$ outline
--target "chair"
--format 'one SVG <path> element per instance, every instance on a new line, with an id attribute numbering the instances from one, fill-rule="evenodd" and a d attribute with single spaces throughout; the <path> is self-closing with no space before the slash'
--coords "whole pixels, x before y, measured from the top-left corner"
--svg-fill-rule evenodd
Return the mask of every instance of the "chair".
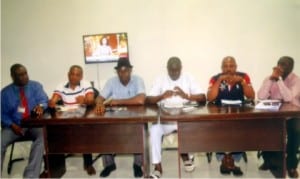
<path id="1" fill-rule="evenodd" d="M 20 161 L 24 160 L 24 158 L 17 158 L 13 159 L 13 157 L 14 147 L 15 143 L 22 142 L 32 141 L 31 140 L 29 137 L 25 136 L 26 137 L 22 137 L 18 139 L 11 144 L 11 149 L 8 163 L 7 172 L 9 174 L 11 174 L 11 171 L 14 163 Z"/>
<path id="2" fill-rule="evenodd" d="M 163 136 L 162 141 L 162 149 L 165 150 L 177 150 L 178 146 L 178 140 L 177 131 L 174 131 L 171 133 Z"/>

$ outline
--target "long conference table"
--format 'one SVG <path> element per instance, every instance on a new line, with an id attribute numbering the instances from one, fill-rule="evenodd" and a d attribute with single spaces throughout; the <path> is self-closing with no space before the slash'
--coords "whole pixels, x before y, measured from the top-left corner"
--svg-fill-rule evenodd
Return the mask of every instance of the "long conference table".
<path id="1" fill-rule="evenodd" d="M 48 177 L 61 177 L 64 173 L 66 169 L 60 169 L 55 155 L 69 153 L 131 154 L 143 154 L 143 159 L 144 177 L 149 176 L 150 161 L 149 160 L 148 123 L 162 123 L 177 122 L 178 126 L 178 167 L 179 177 L 181 177 L 180 163 L 179 153 L 200 152 L 235 151 L 282 151 L 282 169 L 276 177 L 284 178 L 286 174 L 285 154 L 286 150 L 286 120 L 291 117 L 300 117 L 300 107 L 284 102 L 278 111 L 258 110 L 251 106 L 246 105 L 242 106 L 224 106 L 206 105 L 197 107 L 192 110 L 186 111 L 176 109 L 176 112 L 159 108 L 155 105 L 145 106 L 123 106 L 111 108 L 103 115 L 96 115 L 93 109 L 89 110 L 56 112 L 51 115 L 45 115 L 43 118 L 27 120 L 21 124 L 25 127 L 43 127 L 44 134 L 46 171 L 48 171 Z"/>
<path id="2" fill-rule="evenodd" d="M 47 172 L 48 177 L 60 178 L 65 172 L 65 167 L 64 154 L 85 153 L 116 154 L 143 154 L 143 166 L 145 175 L 149 173 L 149 149 L 147 137 L 148 133 L 148 122 L 157 120 L 157 115 L 156 108 L 151 109 L 150 107 L 140 106 L 124 106 L 111 108 L 103 115 L 96 115 L 93 109 L 80 108 L 75 110 L 61 111 L 46 115 L 43 118 L 39 119 L 26 120 L 22 125 L 29 127 L 43 127 L 44 135 L 45 157 L 45 169 Z"/>

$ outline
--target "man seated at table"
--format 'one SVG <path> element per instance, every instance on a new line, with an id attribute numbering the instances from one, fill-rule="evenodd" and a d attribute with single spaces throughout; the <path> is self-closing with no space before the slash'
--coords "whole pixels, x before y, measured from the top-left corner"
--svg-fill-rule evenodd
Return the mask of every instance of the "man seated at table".
<path id="1" fill-rule="evenodd" d="M 300 78 L 293 72 L 294 62 L 293 58 L 286 56 L 282 56 L 278 61 L 277 66 L 273 67 L 273 71 L 271 75 L 267 76 L 263 82 L 258 92 L 258 98 L 262 100 L 267 99 L 273 99 L 280 100 L 284 102 L 290 102 L 295 105 L 300 106 Z M 300 118 L 293 118 L 287 120 L 287 132 L 288 136 L 287 145 L 287 158 L 286 158 L 288 173 L 289 177 L 294 178 L 298 178 L 297 166 L 299 161 L 297 158 L 297 152 L 299 147 L 300 139 Z M 268 152 L 266 151 L 261 153 L 264 159 L 264 163 L 258 168 L 261 170 L 266 170 L 276 168 L 276 163 L 274 159 L 278 158 L 279 152 Z"/>
<path id="2" fill-rule="evenodd" d="M 167 63 L 167 67 L 168 75 L 164 75 L 160 77 L 154 82 L 152 87 L 146 99 L 146 103 L 152 104 L 161 103 L 161 105 L 167 104 L 177 104 L 182 105 L 187 102 L 191 101 L 202 102 L 206 102 L 206 98 L 204 93 L 199 86 L 193 77 L 185 73 L 181 73 L 182 67 L 181 60 L 177 57 L 171 57 Z M 156 178 L 160 178 L 163 172 L 161 162 L 161 145 L 162 137 L 173 132 L 177 130 L 177 123 L 173 123 L 165 124 L 157 123 L 159 124 L 152 124 L 150 131 L 150 135 L 152 158 L 152 162 L 154 165 L 154 171 L 151 175 L 151 177 Z M 185 171 L 189 172 L 193 171 L 195 167 L 192 159 L 189 159 L 188 154 L 180 154 L 184 162 Z"/>
<path id="3" fill-rule="evenodd" d="M 115 68 L 118 76 L 113 77 L 107 81 L 104 87 L 100 93 L 100 95 L 97 99 L 96 104 L 97 105 L 96 112 L 100 112 L 103 108 L 104 102 L 109 106 L 122 105 L 143 105 L 145 100 L 145 88 L 143 80 L 139 77 L 135 75 L 131 75 L 132 71 L 132 66 L 130 63 L 129 59 L 125 58 L 120 58 Z M 105 154 L 107 155 L 102 155 L 102 157 L 104 168 L 100 174 L 100 177 L 106 177 L 110 175 L 110 173 L 116 169 L 114 158 L 113 154 Z M 143 177 L 143 171 L 141 167 L 142 165 L 142 154 L 134 154 L 134 162 L 133 167 L 134 173 L 134 177 Z"/>
<path id="4" fill-rule="evenodd" d="M 43 137 L 43 132 L 41 128 L 25 128 L 21 127 L 21 121 L 30 118 L 31 113 L 37 117 L 41 117 L 45 108 L 47 108 L 47 104 L 48 98 L 41 84 L 35 81 L 29 80 L 28 74 L 26 69 L 23 65 L 19 64 L 15 64 L 11 66 L 10 70 L 13 83 L 9 85 L 2 89 L 1 94 L 1 128 L 2 126 L 1 135 L 1 174 L 3 169 L 3 163 L 7 147 L 7 146 L 11 144 L 18 139 L 24 137 L 29 137 L 32 141 L 31 148 L 28 165 L 25 168 L 23 175 L 24 178 L 39 178 L 40 173 L 43 159 L 44 146 Z"/>
<path id="5" fill-rule="evenodd" d="M 239 100 L 244 103 L 245 98 L 253 100 L 255 96 L 255 94 L 250 81 L 250 77 L 245 73 L 241 72 L 237 72 L 237 65 L 235 60 L 232 56 L 228 56 L 223 59 L 221 68 L 223 72 L 214 76 L 210 79 L 209 86 L 207 94 L 208 101 L 217 104 L 221 104 L 223 100 Z M 230 174 L 231 171 L 233 174 L 238 176 L 244 174 L 239 167 L 235 166 L 234 161 L 239 161 L 242 155 L 242 152 L 235 152 L 227 154 L 223 153 L 217 153 L 217 158 L 222 161 L 220 168 L 220 172 L 223 174 Z"/>
<path id="6" fill-rule="evenodd" d="M 94 105 L 94 91 L 90 83 L 81 79 L 83 79 L 83 68 L 77 65 L 74 65 L 70 67 L 68 74 L 68 82 L 63 83 L 59 84 L 57 88 L 55 89 L 51 99 L 49 101 L 49 107 L 54 109 L 58 101 L 62 101 L 64 105 Z M 86 171 L 88 175 L 94 175 L 96 172 L 92 164 L 93 164 L 92 154 L 83 154 L 84 164 L 84 168 Z"/>

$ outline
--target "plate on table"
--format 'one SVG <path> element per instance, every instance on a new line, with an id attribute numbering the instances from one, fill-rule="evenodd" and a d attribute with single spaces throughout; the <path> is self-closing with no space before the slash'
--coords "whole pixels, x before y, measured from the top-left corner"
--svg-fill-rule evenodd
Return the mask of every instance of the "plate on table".
<path id="1" fill-rule="evenodd" d="M 183 104 L 181 103 L 166 103 L 162 105 L 162 107 L 163 111 L 164 111 L 171 115 L 177 115 L 181 113 L 182 112 Z"/>

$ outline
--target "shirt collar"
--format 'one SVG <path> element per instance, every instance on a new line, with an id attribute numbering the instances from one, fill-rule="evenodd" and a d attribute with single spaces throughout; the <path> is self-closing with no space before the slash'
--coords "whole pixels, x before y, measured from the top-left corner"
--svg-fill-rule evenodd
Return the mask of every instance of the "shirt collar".
<path id="1" fill-rule="evenodd" d="M 180 81 L 180 80 L 182 76 L 182 72 L 179 77 L 175 80 L 174 80 L 170 77 L 171 76 L 167 74 L 167 79 L 172 82 L 176 82 Z"/>
<path id="2" fill-rule="evenodd" d="M 64 86 L 66 88 L 70 88 L 70 85 L 68 81 Z M 79 84 L 76 86 L 80 86 L 81 85 L 79 81 Z"/>
<path id="3" fill-rule="evenodd" d="M 293 72 L 291 72 L 285 79 L 284 81 L 287 81 L 285 80 L 290 81 L 293 77 Z"/>
<path id="4" fill-rule="evenodd" d="M 24 88 L 24 90 L 27 89 L 29 82 L 25 85 L 23 86 L 22 87 L 15 84 L 13 84 L 13 89 L 16 90 L 20 90 L 20 88 Z"/>

